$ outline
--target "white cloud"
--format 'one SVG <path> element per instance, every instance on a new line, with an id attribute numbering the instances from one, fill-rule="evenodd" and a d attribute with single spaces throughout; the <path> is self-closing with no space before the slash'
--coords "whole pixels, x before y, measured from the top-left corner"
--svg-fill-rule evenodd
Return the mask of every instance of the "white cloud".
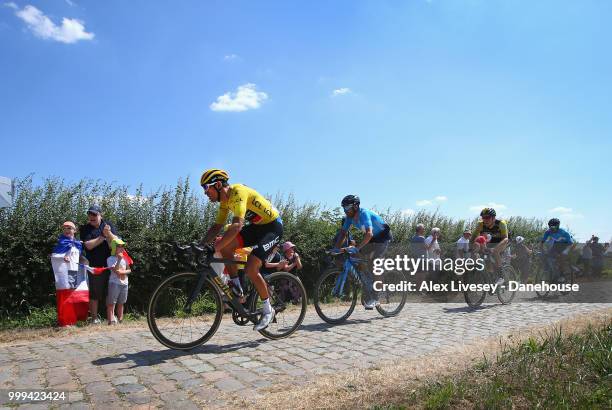
<path id="1" fill-rule="evenodd" d="M 241 57 L 236 54 L 229 54 L 224 56 L 224 61 L 233 61 L 241 59 L 239 58 Z"/>
<path id="2" fill-rule="evenodd" d="M 18 6 L 13 2 L 7 2 L 3 4 L 5 5 L 4 6 L 8 8 L 10 8 L 16 10 L 18 9 Z"/>
<path id="3" fill-rule="evenodd" d="M 494 202 L 490 202 L 484 205 L 478 205 L 470 206 L 469 210 L 474 211 L 478 211 L 479 213 L 482 209 L 486 207 L 493 208 L 496 210 L 502 210 L 507 209 L 506 205 L 500 204 Z"/>
<path id="4" fill-rule="evenodd" d="M 72 7 L 76 6 L 76 5 L 73 1 L 69 0 L 65 0 L 68 5 Z"/>
<path id="5" fill-rule="evenodd" d="M 228 92 L 218 97 L 216 101 L 210 104 L 210 108 L 212 111 L 223 112 L 240 112 L 259 108 L 264 101 L 268 99 L 268 95 L 264 92 L 256 91 L 256 84 L 248 83 L 238 87 L 236 92 Z"/>
<path id="6" fill-rule="evenodd" d="M 425 199 L 417 201 L 416 200 L 416 205 L 419 206 L 426 206 L 431 205 L 435 202 L 443 202 L 448 200 L 447 196 L 440 195 L 431 200 L 429 199 Z"/>
<path id="7" fill-rule="evenodd" d="M 409 209 L 404 209 L 401 211 L 401 215 L 404 216 L 411 216 L 415 214 L 416 212 L 415 210 L 411 209 L 407 208 Z"/>
<path id="8" fill-rule="evenodd" d="M 350 88 L 342 87 L 344 88 L 334 89 L 331 96 L 335 96 L 334 97 L 351 93 L 351 89 Z"/>
<path id="9" fill-rule="evenodd" d="M 41 11 L 35 7 L 27 4 L 23 9 L 16 11 L 16 15 L 27 24 L 28 28 L 37 36 L 43 39 L 48 39 L 68 44 L 76 42 L 80 40 L 92 40 L 94 37 L 94 33 L 85 32 L 84 22 L 76 19 L 71 19 L 64 17 L 62 20 L 62 25 L 58 26 Z"/>
<path id="10" fill-rule="evenodd" d="M 572 208 L 560 206 L 556 206 L 558 207 L 553 208 L 548 211 L 551 214 L 558 214 L 560 218 L 566 219 L 567 220 L 571 220 L 580 219 L 584 218 L 584 215 L 580 213 L 574 211 Z"/>

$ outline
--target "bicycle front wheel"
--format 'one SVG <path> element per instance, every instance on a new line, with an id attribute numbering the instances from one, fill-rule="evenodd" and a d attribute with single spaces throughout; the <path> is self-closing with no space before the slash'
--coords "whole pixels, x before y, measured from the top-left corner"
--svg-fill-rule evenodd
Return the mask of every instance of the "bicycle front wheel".
<path id="1" fill-rule="evenodd" d="M 486 296 L 486 290 L 473 289 L 464 291 L 464 298 L 468 306 L 472 308 L 476 308 L 480 306 L 483 302 Z M 487 284 L 487 276 L 484 271 L 478 270 L 473 270 L 475 271 L 466 272 L 465 277 L 465 284 L 471 287 L 475 285 L 480 286 Z"/>
<path id="2" fill-rule="evenodd" d="M 342 323 L 348 319 L 354 310 L 356 305 L 358 294 L 358 286 L 354 278 L 350 273 L 337 269 L 332 269 L 323 273 L 315 285 L 314 303 L 315 309 L 320 318 L 326 322 L 332 324 Z"/>
<path id="3" fill-rule="evenodd" d="M 548 269 L 544 267 L 539 267 L 535 275 L 535 280 L 534 282 L 536 285 L 541 284 L 551 284 L 551 275 Z M 538 291 L 536 287 L 536 294 L 541 298 L 546 298 L 550 292 L 547 290 L 539 290 Z"/>
<path id="4" fill-rule="evenodd" d="M 502 304 L 510 304 L 516 295 L 516 291 L 510 291 L 509 286 L 511 281 L 515 282 L 518 281 L 518 274 L 512 266 L 508 264 L 503 266 L 501 272 L 504 282 L 502 286 L 497 289 L 497 294 L 498 298 Z"/>
<path id="5" fill-rule="evenodd" d="M 147 319 L 149 327 L 154 337 L 162 344 L 172 349 L 189 350 L 208 341 L 214 334 L 221 323 L 223 311 L 221 297 L 218 290 L 208 278 L 203 278 L 201 273 L 185 272 L 175 274 L 163 280 L 153 293 L 148 306 Z M 202 281 L 201 290 L 194 295 L 198 282 Z"/>
<path id="6" fill-rule="evenodd" d="M 270 339 L 279 339 L 287 337 L 296 331 L 301 324 L 305 316 L 307 307 L 307 298 L 306 291 L 300 279 L 296 276 L 287 272 L 276 272 L 265 277 L 268 287 L 270 302 L 275 311 L 275 318 L 265 329 L 258 331 L 264 336 Z M 251 311 L 255 311 L 262 308 L 260 298 L 256 296 L 253 300 Z"/>
<path id="7" fill-rule="evenodd" d="M 407 298 L 407 293 L 404 291 L 390 291 L 388 286 L 383 289 L 385 290 L 375 293 L 380 304 L 376 306 L 377 311 L 384 317 L 392 317 L 398 315 L 405 305 Z M 400 271 L 386 271 L 380 276 L 376 276 L 374 280 L 379 281 L 383 284 L 381 285 L 390 284 L 400 285 L 405 283 L 406 278 L 404 273 Z"/>

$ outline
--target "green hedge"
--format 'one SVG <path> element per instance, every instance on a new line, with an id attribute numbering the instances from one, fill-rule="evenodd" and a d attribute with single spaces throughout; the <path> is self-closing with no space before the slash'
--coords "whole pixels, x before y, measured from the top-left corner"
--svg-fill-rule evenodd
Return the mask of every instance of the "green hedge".
<path id="1" fill-rule="evenodd" d="M 69 184 L 58 178 L 47 178 L 36 185 L 31 176 L 16 181 L 16 190 L 12 207 L 0 210 L 0 316 L 5 317 L 20 313 L 28 313 L 31 308 L 55 304 L 54 278 L 49 259 L 49 255 L 61 231 L 60 226 L 64 220 L 73 220 L 79 225 L 86 223 L 86 210 L 91 203 L 100 203 L 106 218 L 115 224 L 120 234 L 128 243 L 129 252 L 135 262 L 130 280 L 129 303 L 132 310 L 143 311 L 150 294 L 161 278 L 174 272 L 188 268 L 177 261 L 172 248 L 165 245 L 174 242 L 187 243 L 201 239 L 216 216 L 216 205 L 208 203 L 202 195 L 195 195 L 188 180 L 181 180 L 172 188 L 161 188 L 152 193 L 145 194 L 140 186 L 134 194 L 130 194 L 127 186 L 89 180 Z M 296 243 L 305 268 L 300 274 L 309 293 L 322 268 L 323 250 L 331 246 L 331 241 L 338 228 L 341 216 L 339 208 L 329 209 L 315 203 L 298 204 L 291 196 L 278 195 L 273 201 L 281 213 L 285 229 L 284 239 Z M 467 226 L 472 226 L 476 220 L 455 220 L 437 213 L 421 212 L 408 216 L 389 210 L 380 212 L 391 225 L 395 243 L 400 246 L 407 245 L 417 223 L 423 223 L 429 228 L 437 226 L 441 229 L 442 237 L 453 243 Z M 533 240 L 540 235 L 544 227 L 543 221 L 514 217 L 508 220 L 511 232 Z M 450 254 L 453 246 L 449 243 L 444 249 Z"/>

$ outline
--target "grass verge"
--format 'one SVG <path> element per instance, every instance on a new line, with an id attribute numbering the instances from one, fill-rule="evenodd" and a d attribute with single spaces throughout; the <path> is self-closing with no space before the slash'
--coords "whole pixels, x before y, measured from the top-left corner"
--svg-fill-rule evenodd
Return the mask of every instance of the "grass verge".
<path id="1" fill-rule="evenodd" d="M 429 409 L 447 409 L 460 407 L 493 409 L 534 408 L 572 409 L 579 408 L 612 408 L 612 319 L 606 323 L 589 326 L 581 332 L 566 334 L 562 326 L 555 328 L 540 337 L 530 337 L 518 344 L 504 346 L 494 361 L 484 359 L 457 377 L 446 377 L 417 389 L 400 402 L 398 407 L 423 407 Z"/>
<path id="2" fill-rule="evenodd" d="M 608 308 L 586 314 L 575 316 L 550 325 L 516 329 L 507 334 L 448 349 L 441 350 L 425 355 L 368 368 L 327 375 L 297 386 L 274 386 L 256 400 L 258 407 L 268 409 L 288 407 L 299 409 L 384 409 L 501 408 L 605 408 L 610 404 L 611 343 L 612 309 Z M 252 405 L 248 400 L 235 398 L 231 406 Z"/>

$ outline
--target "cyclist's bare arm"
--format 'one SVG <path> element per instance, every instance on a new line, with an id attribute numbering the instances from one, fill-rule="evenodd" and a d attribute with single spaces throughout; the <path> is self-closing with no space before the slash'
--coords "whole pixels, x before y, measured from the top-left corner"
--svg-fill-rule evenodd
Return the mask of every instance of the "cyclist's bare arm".
<path id="1" fill-rule="evenodd" d="M 223 236 L 219 242 L 215 246 L 215 248 L 220 250 L 225 248 L 232 243 L 242 228 L 244 224 L 244 218 L 234 217 L 231 224 L 228 228 Z"/>
<path id="2" fill-rule="evenodd" d="M 213 242 L 218 234 L 221 230 L 223 226 L 224 225 L 218 224 L 214 224 L 208 231 L 206 235 L 202 241 L 201 240 L 201 244 L 208 244 Z"/>
<path id="3" fill-rule="evenodd" d="M 367 228 L 366 232 L 362 241 L 357 247 L 360 250 L 366 245 L 369 243 L 373 236 L 372 228 L 370 227 L 368 228 Z"/>
<path id="4" fill-rule="evenodd" d="M 340 235 L 336 243 L 335 244 L 334 248 L 338 249 L 340 246 L 344 241 L 348 232 L 343 229 L 341 229 Z"/>
<path id="5" fill-rule="evenodd" d="M 507 236 L 495 246 L 494 250 L 495 252 L 499 252 L 503 250 L 505 248 L 509 241 L 508 237 Z"/>

